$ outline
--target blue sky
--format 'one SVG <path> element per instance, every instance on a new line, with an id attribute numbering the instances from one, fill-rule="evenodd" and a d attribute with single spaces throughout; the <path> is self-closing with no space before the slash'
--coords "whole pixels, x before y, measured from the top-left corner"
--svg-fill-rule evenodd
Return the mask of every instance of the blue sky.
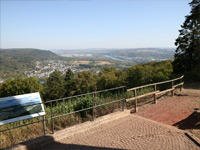
<path id="1" fill-rule="evenodd" d="M 36 0 L 5 0 L 1 0 L 0 37 L 0 48 L 28 48 L 51 49 L 74 49 L 97 48 L 131 48 L 154 47 L 175 47 L 174 43 L 179 34 L 178 30 L 181 29 L 180 25 L 184 22 L 186 15 L 189 15 L 190 9 L 188 3 L 192 0 L 57 0 L 44 0 L 40 1 Z"/>

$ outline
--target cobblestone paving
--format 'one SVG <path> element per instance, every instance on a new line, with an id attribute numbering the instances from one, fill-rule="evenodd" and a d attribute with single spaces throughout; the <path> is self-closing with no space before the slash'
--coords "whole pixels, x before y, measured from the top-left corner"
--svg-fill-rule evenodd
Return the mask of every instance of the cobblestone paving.
<path id="1" fill-rule="evenodd" d="M 130 114 L 129 116 L 123 117 L 119 119 L 99 126 L 89 130 L 61 140 L 58 142 L 53 142 L 38 148 L 38 150 L 47 149 L 76 149 L 118 149 L 151 150 L 196 150 L 200 148 L 194 143 L 185 135 L 183 131 L 170 126 L 159 123 L 153 121 L 136 115 Z"/>
<path id="2" fill-rule="evenodd" d="M 178 93 L 179 96 L 170 97 L 170 96 L 158 101 L 158 102 L 156 105 L 152 104 L 148 104 L 141 107 L 139 107 L 137 114 L 137 115 L 166 124 L 171 125 L 173 125 L 183 120 L 185 121 L 181 123 L 182 128 L 186 129 L 189 127 L 189 128 L 193 128 L 194 124 L 193 123 L 197 121 L 196 118 L 193 119 L 195 119 L 194 121 L 190 120 L 188 121 L 184 119 L 188 118 L 192 113 L 193 113 L 195 108 L 199 108 L 200 106 L 200 90 L 186 90 L 184 89 L 183 91 Z"/>

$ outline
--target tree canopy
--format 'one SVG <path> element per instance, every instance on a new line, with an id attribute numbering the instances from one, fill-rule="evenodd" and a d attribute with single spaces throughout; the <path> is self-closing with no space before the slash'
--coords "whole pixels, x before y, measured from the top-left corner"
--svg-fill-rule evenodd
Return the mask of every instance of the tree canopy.
<path id="1" fill-rule="evenodd" d="M 10 78 L 5 81 L 1 86 L 0 84 L 0 97 L 14 96 L 17 95 L 31 93 L 35 92 L 39 92 L 41 89 L 41 85 L 38 80 L 37 78 L 32 77 L 28 78 L 24 77 L 20 77 L 13 79 L 14 78 Z"/>
<path id="2" fill-rule="evenodd" d="M 98 75 L 91 71 L 85 71 L 75 74 L 69 69 L 64 76 L 61 72 L 56 70 L 47 78 L 47 82 L 43 84 L 40 84 L 37 78 L 33 78 L 21 77 L 13 79 L 12 78 L 5 81 L 2 85 L 0 83 L 0 97 L 12 96 L 22 94 L 30 93 L 39 91 L 41 95 L 43 100 L 46 101 L 66 97 L 79 94 L 82 94 L 96 90 L 102 90 L 122 86 L 127 86 L 127 88 L 130 88 L 151 83 L 167 80 L 171 78 L 171 74 L 173 70 L 172 66 L 171 61 L 163 61 L 159 62 L 154 62 L 143 64 L 137 65 L 125 70 L 118 70 L 112 67 L 105 67 Z"/>
<path id="3" fill-rule="evenodd" d="M 60 72 L 56 70 L 54 72 L 50 74 L 49 79 L 48 77 L 47 82 L 44 86 L 45 94 L 44 98 L 47 100 L 51 100 L 60 98 L 64 97 L 65 93 L 65 86 L 64 77 L 61 72 Z"/>
<path id="4" fill-rule="evenodd" d="M 191 6 L 191 10 L 189 15 L 186 16 L 185 21 L 181 27 L 183 29 L 179 30 L 179 35 L 177 39 L 176 40 L 175 44 L 177 47 L 175 54 L 175 58 L 173 64 L 174 69 L 174 73 L 181 74 L 185 74 L 186 78 L 191 77 L 196 80 L 200 80 L 200 0 L 192 0 L 192 2 L 188 4 Z"/>

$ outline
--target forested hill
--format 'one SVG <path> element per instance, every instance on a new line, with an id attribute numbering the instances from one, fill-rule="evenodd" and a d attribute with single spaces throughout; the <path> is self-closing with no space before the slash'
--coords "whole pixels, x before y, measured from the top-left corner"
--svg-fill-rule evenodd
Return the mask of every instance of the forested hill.
<path id="1" fill-rule="evenodd" d="M 63 59 L 63 58 L 50 51 L 35 49 L 0 49 L 0 76 L 2 79 L 5 75 L 9 77 L 10 76 L 20 74 L 25 70 L 36 67 L 35 66 L 35 62 L 37 61 L 48 60 L 54 60 Z"/>
<path id="2" fill-rule="evenodd" d="M 0 49 L 0 55 L 1 53 L 0 57 L 5 57 L 6 59 L 11 58 L 9 59 L 13 59 L 17 60 L 15 59 L 32 60 L 45 60 L 56 59 L 60 59 L 61 57 L 50 51 L 45 50 L 33 49 Z"/>

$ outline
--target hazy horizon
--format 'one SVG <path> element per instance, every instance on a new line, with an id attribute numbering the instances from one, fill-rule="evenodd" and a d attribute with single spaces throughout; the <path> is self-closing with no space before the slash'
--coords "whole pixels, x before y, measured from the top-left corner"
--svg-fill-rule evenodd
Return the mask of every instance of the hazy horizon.
<path id="1" fill-rule="evenodd" d="M 46 50 L 52 51 L 57 50 L 98 50 L 103 49 L 108 50 L 123 49 L 176 49 L 176 47 L 142 47 L 130 48 L 132 47 L 128 48 L 67 48 L 57 49 L 59 48 L 55 49 L 57 48 L 53 49 L 47 49 L 33 48 L 28 47 L 26 48 L 0 48 L 1 49 L 31 49 Z"/>

